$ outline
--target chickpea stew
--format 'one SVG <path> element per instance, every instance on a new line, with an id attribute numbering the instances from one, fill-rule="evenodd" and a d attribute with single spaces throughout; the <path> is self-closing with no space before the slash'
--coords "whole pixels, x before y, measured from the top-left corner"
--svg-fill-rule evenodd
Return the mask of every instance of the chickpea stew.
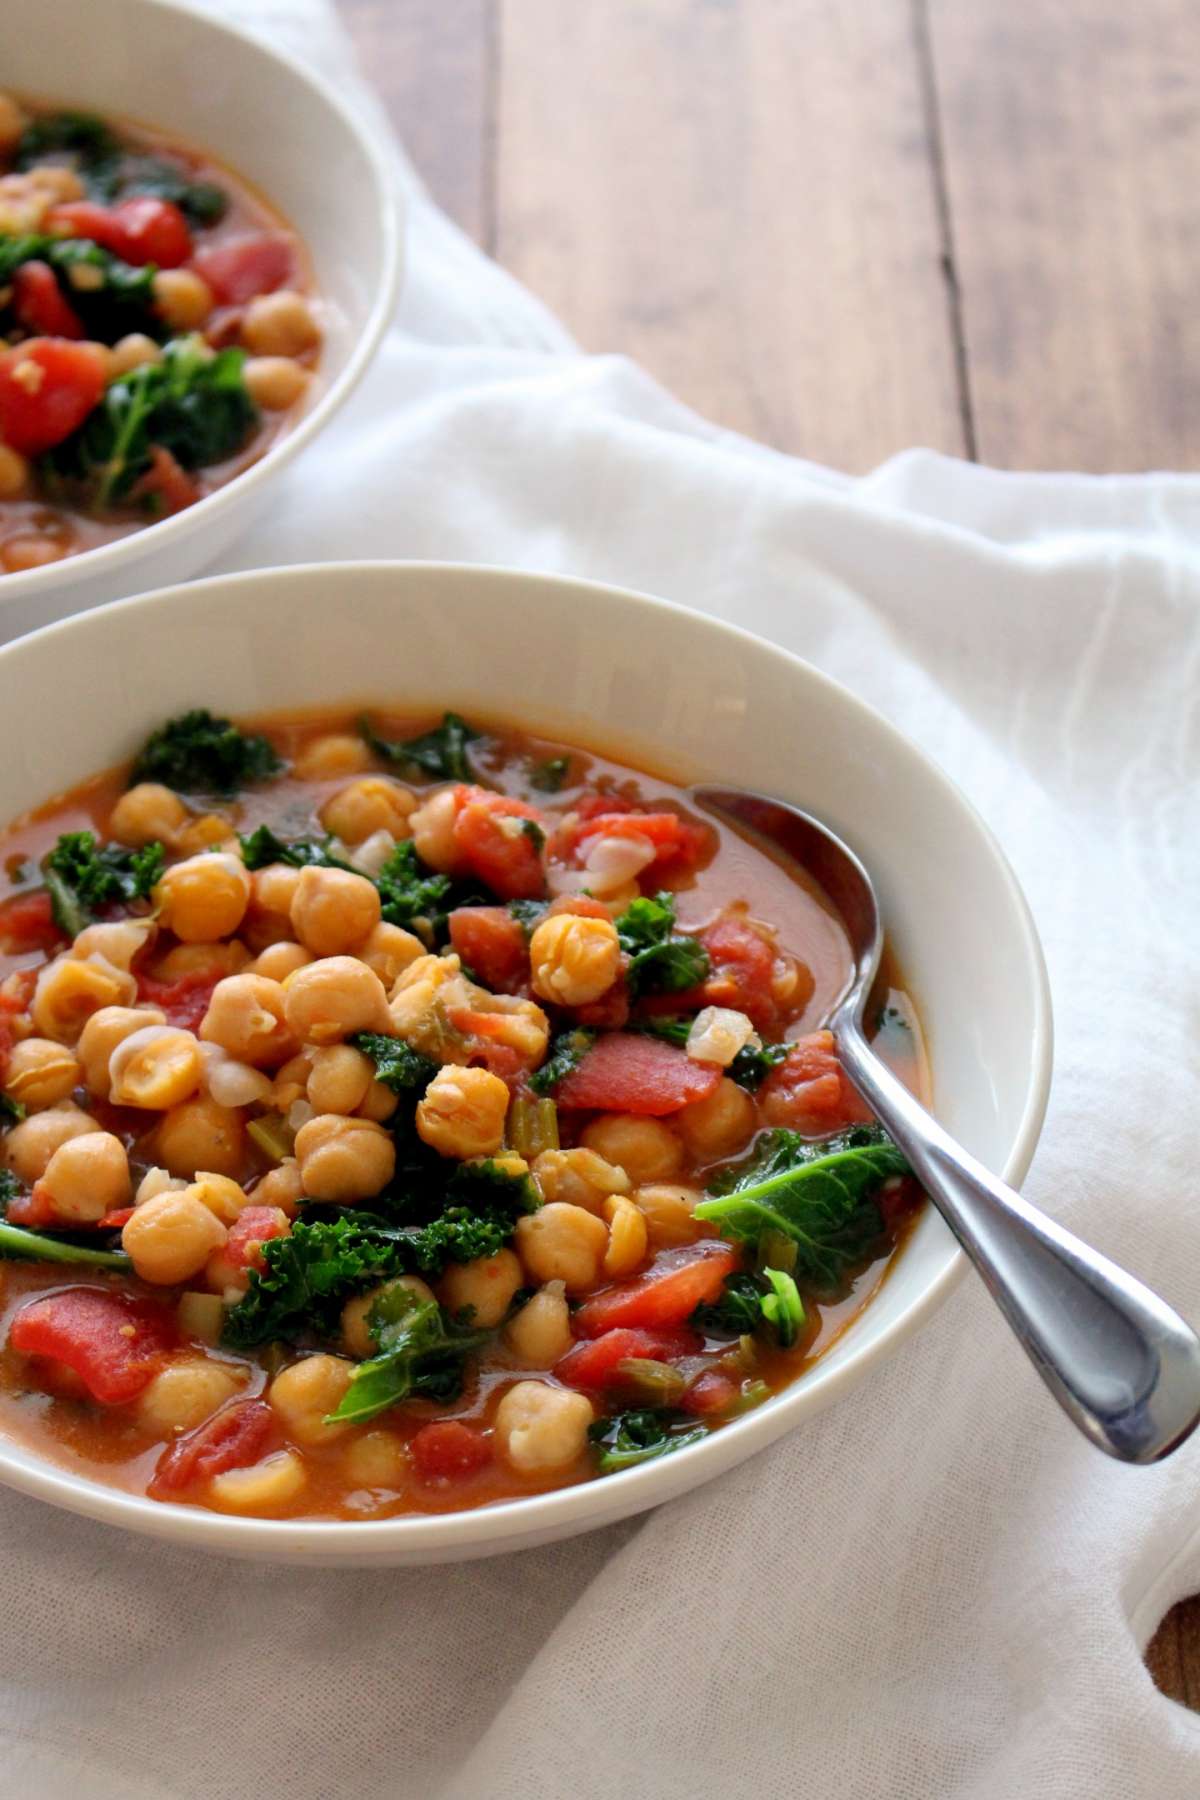
<path id="1" fill-rule="evenodd" d="M 198 710 L 157 730 L 131 767 L 97 777 L 13 823 L 2 840 L 0 903 L 0 1427 L 72 1469 L 152 1497 L 251 1516 L 366 1519 L 467 1508 L 602 1477 L 686 1447 L 796 1379 L 877 1290 L 920 1199 L 904 1161 L 846 1080 L 820 1022 L 845 978 L 849 948 L 829 903 L 759 847 L 690 810 L 681 790 L 586 752 L 448 715 L 430 730 L 396 717 L 306 716 L 238 726 Z M 924 1080 L 919 1023 L 893 973 L 876 996 L 880 1049 L 913 1086 Z"/>
<path id="2" fill-rule="evenodd" d="M 53 110 L 0 95 L 0 575 L 31 569 L 95 547 L 189 506 L 257 460 L 298 410 L 312 384 L 322 333 L 301 244 L 255 192 L 207 155 L 136 127 L 78 112 Z"/>

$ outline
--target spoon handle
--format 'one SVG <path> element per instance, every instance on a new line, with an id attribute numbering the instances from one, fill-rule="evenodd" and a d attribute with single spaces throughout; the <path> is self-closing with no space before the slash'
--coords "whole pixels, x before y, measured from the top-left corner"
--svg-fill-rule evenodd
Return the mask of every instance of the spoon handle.
<path id="1" fill-rule="evenodd" d="M 830 1023 L 846 1073 L 905 1154 L 922 1185 L 973 1262 L 1047 1387 L 1083 1433 L 1103 1451 L 1126 1462 L 1148 1463 L 1167 1455 L 1189 1435 L 1200 1419 L 1200 1339 L 1176 1313 L 1143 1284 L 1032 1206 L 957 1145 L 869 1047 L 856 1017 L 841 1012 Z"/>

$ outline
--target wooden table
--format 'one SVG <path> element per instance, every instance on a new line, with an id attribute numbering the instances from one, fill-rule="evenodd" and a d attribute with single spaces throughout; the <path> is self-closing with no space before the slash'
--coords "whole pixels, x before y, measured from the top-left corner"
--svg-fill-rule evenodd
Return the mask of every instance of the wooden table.
<path id="1" fill-rule="evenodd" d="M 486 250 L 538 293 L 590 350 L 627 352 L 704 415 L 788 451 L 857 472 L 914 443 L 1008 467 L 1105 471 L 1194 466 L 1200 458 L 1200 233 L 1188 175 L 1200 159 L 1200 119 L 1190 67 L 1200 46 L 1200 18 L 1190 0 L 1107 0 L 1027 9 L 1009 0 L 499 0 L 339 0 L 364 60 L 433 196 Z M 1200 1709 L 1200 1599 L 1174 1609 L 1149 1649 L 1148 1666 L 1163 1692 Z"/>

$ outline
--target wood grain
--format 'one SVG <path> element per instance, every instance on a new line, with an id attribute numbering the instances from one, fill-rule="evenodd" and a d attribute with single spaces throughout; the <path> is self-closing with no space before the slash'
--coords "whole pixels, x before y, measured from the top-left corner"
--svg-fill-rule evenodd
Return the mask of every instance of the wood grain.
<path id="1" fill-rule="evenodd" d="M 1200 119 L 1195 72 L 1200 17 L 1193 0 L 1075 0 L 1074 4 L 1023 7 L 1008 0 L 929 0 L 929 29 L 975 428 L 980 459 L 1003 466 L 1111 470 L 1195 466 L 1200 459 L 1200 311 L 1196 303 L 1200 226 L 1191 174 L 1200 159 Z"/>

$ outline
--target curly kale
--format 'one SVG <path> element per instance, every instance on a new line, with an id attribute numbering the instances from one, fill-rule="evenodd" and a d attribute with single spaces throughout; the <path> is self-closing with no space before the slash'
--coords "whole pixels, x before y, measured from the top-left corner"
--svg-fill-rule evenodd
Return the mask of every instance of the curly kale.
<path id="1" fill-rule="evenodd" d="M 444 925 L 452 884 L 448 876 L 427 871 L 421 863 L 411 838 L 398 843 L 374 878 L 381 898 L 382 919 L 388 923 L 407 926 L 418 920 L 427 920 L 437 935 Z"/>
<path id="2" fill-rule="evenodd" d="M 528 1084 L 531 1090 L 540 1096 L 550 1095 L 558 1084 L 577 1066 L 595 1042 L 597 1032 L 584 1028 L 573 1028 L 559 1034 L 551 1041 L 545 1061 L 529 1079 Z"/>
<path id="3" fill-rule="evenodd" d="M 55 277 L 63 296 L 83 326 L 87 337 L 109 344 L 134 331 L 161 339 L 168 330 L 154 305 L 154 265 L 132 266 L 90 239 L 29 234 L 22 236 L 0 236 L 0 289 L 11 295 L 0 307 L 6 326 L 16 323 L 7 316 L 12 310 L 11 288 L 14 275 L 23 264 L 36 261 L 48 265 Z"/>
<path id="4" fill-rule="evenodd" d="M 708 1435 L 706 1427 L 693 1425 L 686 1417 L 666 1411 L 639 1409 L 595 1420 L 589 1428 L 588 1436 L 596 1450 L 598 1473 L 608 1474 L 639 1465 L 697 1442 Z"/>
<path id="5" fill-rule="evenodd" d="M 423 1299 L 406 1287 L 395 1287 L 381 1292 L 369 1309 L 366 1326 L 379 1354 L 356 1365 L 348 1389 L 329 1421 L 363 1423 L 411 1397 L 423 1395 L 445 1403 L 457 1397 L 464 1383 L 466 1355 L 486 1341 L 488 1333 L 457 1327 L 433 1298 Z"/>
<path id="6" fill-rule="evenodd" d="M 448 711 L 439 726 L 425 733 L 406 740 L 387 740 L 376 733 L 368 717 L 360 719 L 360 731 L 365 741 L 376 755 L 414 775 L 446 780 L 469 781 L 473 779 L 467 746 L 483 736 L 457 714 Z"/>
<path id="7" fill-rule="evenodd" d="M 675 902 L 672 893 L 663 891 L 650 898 L 640 897 L 615 921 L 621 948 L 629 958 L 626 979 L 631 998 L 641 993 L 679 992 L 696 985 L 707 977 L 710 966 L 708 954 L 697 938 L 675 932 Z"/>
<path id="8" fill-rule="evenodd" d="M 246 869 L 254 871 L 277 862 L 299 868 L 310 866 L 333 867 L 356 873 L 351 864 L 333 854 L 329 848 L 330 839 L 312 839 L 282 840 L 269 826 L 262 824 L 250 833 L 238 837 Z"/>
<path id="9" fill-rule="evenodd" d="M 204 709 L 194 709 L 172 720 L 153 733 L 134 762 L 129 778 L 131 786 L 143 781 L 157 782 L 183 793 L 230 796 L 249 784 L 269 779 L 282 771 L 283 762 L 265 737 L 244 734 L 228 720 L 216 717 Z"/>
<path id="10" fill-rule="evenodd" d="M 15 166 L 23 171 L 50 157 L 71 161 L 92 199 L 107 203 L 137 196 L 160 198 L 178 205 L 193 226 L 204 227 L 217 223 L 228 209 L 230 196 L 215 183 L 192 181 L 183 165 L 165 157 L 126 150 L 106 122 L 98 116 L 77 111 L 66 111 L 37 117 L 26 126 L 18 143 Z"/>
<path id="11" fill-rule="evenodd" d="M 41 865 L 56 924 L 72 938 L 94 921 L 97 912 L 106 905 L 147 897 L 163 874 L 165 855 L 162 844 L 155 842 L 135 850 L 118 844 L 100 845 L 93 832 L 81 831 L 61 835 L 53 849 L 44 857 Z"/>
<path id="12" fill-rule="evenodd" d="M 425 1088 L 437 1072 L 438 1064 L 414 1049 L 402 1039 L 384 1034 L 363 1032 L 356 1034 L 348 1041 L 374 1062 L 376 1079 L 398 1094 Z"/>

